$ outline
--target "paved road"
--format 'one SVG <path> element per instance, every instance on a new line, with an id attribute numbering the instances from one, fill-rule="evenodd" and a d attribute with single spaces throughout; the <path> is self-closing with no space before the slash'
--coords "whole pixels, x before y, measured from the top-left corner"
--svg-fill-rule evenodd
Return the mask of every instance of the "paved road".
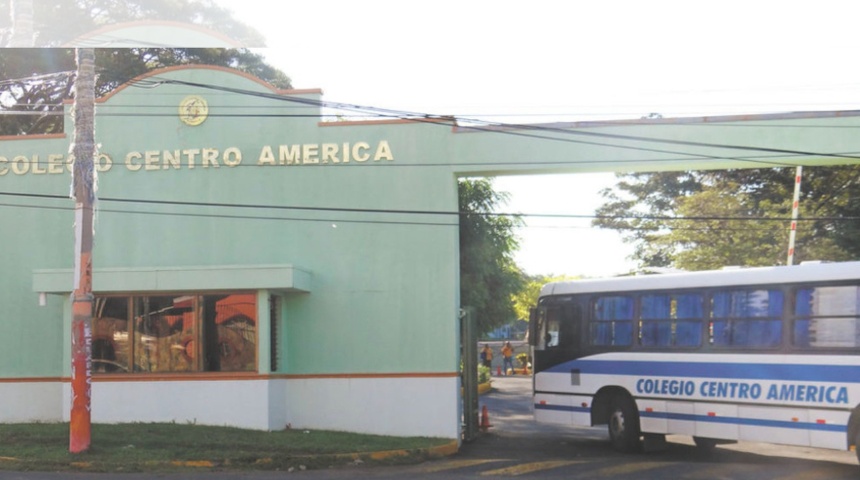
<path id="1" fill-rule="evenodd" d="M 266 480 L 290 478 L 303 479 L 447 479 L 454 480 L 516 477 L 522 479 L 588 479 L 601 478 L 645 480 L 670 478 L 696 480 L 727 479 L 750 480 L 856 480 L 860 473 L 854 453 L 747 443 L 719 447 L 709 455 L 700 453 L 686 437 L 672 437 L 664 450 L 630 455 L 616 453 L 610 448 L 605 428 L 581 428 L 536 424 L 532 419 L 530 377 L 494 377 L 494 391 L 480 398 L 480 406 L 488 406 L 492 428 L 473 442 L 464 444 L 459 453 L 454 456 L 417 465 L 397 466 L 339 465 L 332 469 L 300 472 L 212 473 L 165 475 L 132 474 L 116 475 L 21 473 L 0 472 L 0 480 L 51 480 L 64 479 L 137 480 L 154 478 L 176 480 Z"/>

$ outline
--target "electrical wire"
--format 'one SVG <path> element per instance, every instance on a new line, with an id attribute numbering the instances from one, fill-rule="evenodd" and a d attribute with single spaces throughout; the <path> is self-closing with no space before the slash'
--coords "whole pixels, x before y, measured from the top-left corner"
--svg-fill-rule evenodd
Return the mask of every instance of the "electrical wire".
<path id="1" fill-rule="evenodd" d="M 487 122 L 479 119 L 457 118 L 458 122 L 475 123 L 482 126 L 465 126 L 459 128 L 465 131 L 480 131 L 522 136 L 529 136 L 509 130 L 524 130 L 613 139 L 710 148 L 716 148 L 808 156 L 860 160 L 860 156 L 777 148 L 688 141 L 580 130 L 574 130 L 543 125 L 500 123 Z M 357 111 L 373 113 L 386 118 L 402 119 L 406 118 L 428 123 L 438 123 L 444 118 L 443 125 L 451 126 L 453 118 L 434 116 L 413 112 L 332 102 L 285 95 L 281 95 L 202 83 L 150 77 L 130 84 L 134 86 L 140 84 L 150 87 L 162 84 L 180 85 L 226 92 L 275 100 L 292 102 L 341 110 Z M 593 142 L 574 142 L 617 148 L 630 148 L 649 152 L 679 154 L 708 159 L 725 159 L 741 161 L 751 161 L 742 157 L 730 157 L 681 152 L 620 145 L 604 144 Z M 751 162 L 785 166 L 790 166 L 784 163 L 753 161 Z M 565 139 L 538 136 L 537 138 L 559 141 Z"/>
<path id="2" fill-rule="evenodd" d="M 747 157 L 711 155 L 635 146 L 583 141 L 557 137 L 523 133 L 517 130 L 565 135 L 577 135 L 612 139 L 709 148 L 718 148 L 771 153 L 785 155 L 860 160 L 860 156 L 846 153 L 819 152 L 765 147 L 687 141 L 652 137 L 627 135 L 571 129 L 548 125 L 497 123 L 471 118 L 457 118 L 350 104 L 325 101 L 207 84 L 154 77 L 128 82 L 132 86 L 142 88 L 154 88 L 167 84 L 176 84 L 198 88 L 210 89 L 235 94 L 258 97 L 340 110 L 358 111 L 379 117 L 439 124 L 449 127 L 456 126 L 457 122 L 464 122 L 472 124 L 458 128 L 463 131 L 477 131 L 498 133 L 554 141 L 561 141 L 605 147 L 686 156 L 680 161 L 689 161 L 696 158 L 710 160 L 732 160 L 772 166 L 798 166 L 782 161 L 773 162 Z M 262 114 L 220 114 L 224 116 L 262 117 Z M 139 113 L 128 115 L 143 116 L 151 116 L 162 115 L 157 113 Z M 282 115 L 271 115 L 278 118 Z"/>
<path id="3" fill-rule="evenodd" d="M 468 216 L 491 217 L 570 219 L 636 220 L 685 221 L 751 221 L 786 222 L 791 221 L 790 213 L 786 218 L 756 216 L 687 216 L 683 217 L 658 215 L 603 215 L 490 212 L 447 211 L 435 210 L 364 209 L 356 208 L 295 206 L 252 204 L 243 204 L 216 202 L 198 202 L 140 199 L 104 197 L 99 197 L 98 202 L 109 202 L 169 206 L 233 208 L 237 209 L 274 210 L 374 214 L 445 216 Z M 0 196 L 57 200 L 68 200 L 68 197 L 60 195 L 11 192 L 0 192 Z M 799 217 L 796 221 L 860 221 L 860 216 L 844 216 L 842 217 Z M 142 213 L 130 209 L 127 213 Z M 245 218 L 241 216 L 230 216 L 229 218 Z M 323 221 L 343 221 L 326 219 Z M 173 213 L 165 212 L 166 216 Z"/>
<path id="4" fill-rule="evenodd" d="M 699 147 L 732 149 L 795 156 L 837 157 L 844 159 L 860 159 L 855 153 L 829 153 L 751 146 L 684 141 L 658 138 L 573 130 L 557 126 L 499 123 L 495 123 L 474 119 L 459 119 L 448 117 L 317 100 L 251 91 L 219 86 L 151 77 L 153 79 L 133 82 L 133 86 L 152 88 L 165 84 L 178 84 L 200 88 L 206 88 L 231 93 L 299 103 L 320 107 L 353 110 L 386 118 L 406 119 L 452 126 L 458 121 L 474 122 L 483 125 L 459 127 L 465 131 L 483 131 L 510 135 L 515 134 L 548 140 L 565 141 L 618 148 L 632 148 L 641 151 L 680 154 L 686 158 L 670 159 L 661 159 L 665 161 L 689 161 L 691 157 L 714 159 L 731 159 L 771 165 L 787 166 L 785 162 L 773 162 L 745 157 L 726 157 L 622 145 L 590 142 L 514 132 L 511 130 L 522 130 L 569 135 L 583 135 L 639 142 L 650 142 Z M 125 202 L 170 205 L 239 208 L 304 210 L 334 212 L 439 215 L 479 215 L 554 218 L 643 219 L 670 221 L 736 220 L 741 221 L 777 221 L 784 222 L 789 219 L 761 217 L 720 217 L 712 216 L 690 217 L 655 216 L 607 216 L 453 212 L 379 209 L 350 209 L 342 208 L 253 205 L 195 202 L 183 202 L 112 198 L 100 198 L 101 201 Z M 859 217 L 803 217 L 799 221 L 856 221 Z M 553 162 L 538 162 L 534 165 L 561 164 Z M 260 116 L 260 114 L 236 114 L 243 116 Z M 3 195 L 14 195 L 6 192 L 0 192 Z M 489 165 L 485 163 L 474 163 L 483 166 Z M 49 198 L 65 198 L 57 195 Z M 28 194 L 14 194 L 21 197 Z"/>

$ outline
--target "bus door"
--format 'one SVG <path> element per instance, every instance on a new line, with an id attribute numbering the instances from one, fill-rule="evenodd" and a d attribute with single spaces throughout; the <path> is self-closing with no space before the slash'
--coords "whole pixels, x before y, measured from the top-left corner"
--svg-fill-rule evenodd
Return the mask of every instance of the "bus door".
<path id="1" fill-rule="evenodd" d="M 579 353 L 578 342 L 580 335 L 581 316 L 577 307 L 571 304 L 536 307 L 531 313 L 529 338 L 533 348 L 535 420 L 541 422 L 563 424 L 591 424 L 587 412 L 580 410 L 581 401 L 570 394 L 579 384 L 580 376 L 577 370 L 564 364 L 577 358 Z M 585 414 L 586 418 L 574 418 Z"/>
<path id="2" fill-rule="evenodd" d="M 529 328 L 529 343 L 534 347 L 533 364 L 535 373 L 545 370 L 555 365 L 577 358 L 580 348 L 579 344 L 581 328 L 581 316 L 579 305 L 571 303 L 563 305 L 539 306 L 531 310 Z"/>

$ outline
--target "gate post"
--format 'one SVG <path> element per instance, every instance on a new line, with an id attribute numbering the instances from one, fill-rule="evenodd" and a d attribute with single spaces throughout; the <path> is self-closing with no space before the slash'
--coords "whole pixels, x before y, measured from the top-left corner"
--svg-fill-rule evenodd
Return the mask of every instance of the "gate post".
<path id="1" fill-rule="evenodd" d="M 478 377 L 477 370 L 478 366 L 477 353 L 477 331 L 475 318 L 471 307 L 467 307 L 460 310 L 460 318 L 461 360 L 462 364 L 461 381 L 463 389 L 463 406 L 464 426 L 463 441 L 473 441 L 478 435 Z"/>

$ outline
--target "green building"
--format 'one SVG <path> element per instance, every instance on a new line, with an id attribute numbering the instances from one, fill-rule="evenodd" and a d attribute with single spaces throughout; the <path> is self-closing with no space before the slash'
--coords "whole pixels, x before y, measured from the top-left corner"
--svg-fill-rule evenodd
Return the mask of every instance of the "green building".
<path id="1" fill-rule="evenodd" d="M 856 114 L 789 115 L 712 119 L 671 119 L 511 128 L 451 127 L 449 119 L 320 122 L 321 90 L 278 91 L 249 76 L 225 68 L 194 66 L 155 71 L 122 87 L 97 102 L 98 184 L 93 265 L 92 422 L 183 421 L 271 430 L 292 426 L 384 434 L 461 437 L 457 177 L 477 175 L 744 167 L 755 166 L 740 157 L 757 154 L 713 145 L 780 145 L 781 149 L 814 152 L 858 152 L 860 140 L 843 129 L 801 129 L 803 125 L 858 125 Z M 0 211 L 6 242 L 0 253 L 0 376 L 1 422 L 68 420 L 71 400 L 70 336 L 74 249 L 69 152 L 73 125 L 66 105 L 66 134 L 0 138 Z M 819 155 L 771 152 L 767 161 L 815 164 L 829 160 Z M 798 126 L 771 130 L 768 125 Z"/>

